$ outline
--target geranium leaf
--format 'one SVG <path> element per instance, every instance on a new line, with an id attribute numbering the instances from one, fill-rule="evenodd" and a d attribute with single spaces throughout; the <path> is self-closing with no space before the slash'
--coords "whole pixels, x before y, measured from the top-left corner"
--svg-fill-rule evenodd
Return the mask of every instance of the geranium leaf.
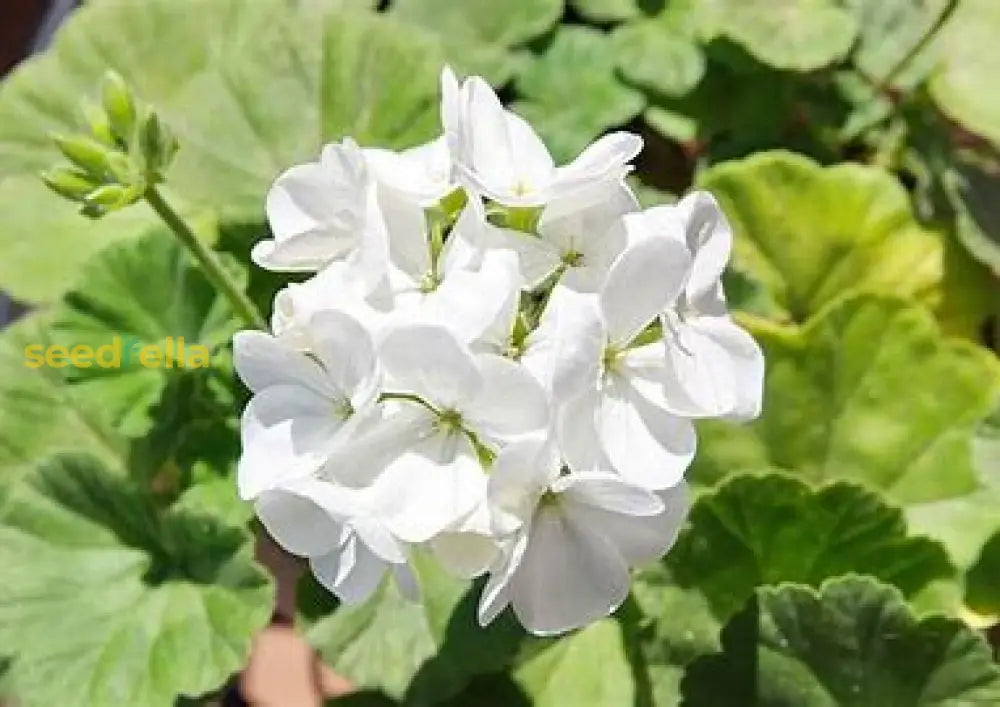
<path id="1" fill-rule="evenodd" d="M 591 707 L 616 707 L 635 703 L 635 687 L 632 670 L 623 645 L 623 637 L 619 623 L 611 619 L 604 619 L 554 642 L 524 662 L 514 671 L 513 678 L 535 707 L 560 707 L 568 704 L 587 705 Z"/>
<path id="2" fill-rule="evenodd" d="M 484 629 L 479 627 L 475 613 L 482 582 L 474 585 L 451 577 L 424 555 L 414 559 L 421 588 L 421 603 L 415 603 L 401 597 L 394 583 L 387 580 L 368 601 L 357 607 L 339 607 L 333 614 L 314 623 L 308 631 L 308 639 L 336 672 L 360 688 L 381 690 L 393 698 L 422 702 L 445 699 L 459 692 L 475 674 L 503 671 L 511 662 L 525 633 L 508 613 Z"/>
<path id="3" fill-rule="evenodd" d="M 972 436 L 977 423 L 991 411 L 1000 393 L 1000 370 L 992 354 L 969 343 L 942 337 L 927 310 L 901 300 L 874 296 L 858 296 L 831 307 L 800 328 L 757 324 L 754 334 L 763 347 L 768 364 L 762 417 L 744 427 L 721 422 L 702 425 L 702 443 L 692 471 L 697 479 L 718 479 L 733 472 L 765 468 L 783 469 L 813 481 L 853 479 L 882 490 L 896 503 L 915 504 L 968 494 L 978 486 L 972 459 Z"/>
<path id="4" fill-rule="evenodd" d="M 930 92 L 938 106 L 951 118 L 966 128 L 1000 145 L 1000 103 L 994 91 L 990 90 L 1000 69 L 1000 52 L 996 52 L 996 38 L 1000 29 L 1000 5 L 989 0 L 962 0 L 938 35 L 930 53 L 938 66 L 931 78 Z"/>
<path id="5" fill-rule="evenodd" d="M 994 622 L 1000 614 L 1000 531 L 991 537 L 982 548 L 976 561 L 966 575 L 966 604 L 976 612 L 994 617 Z"/>
<path id="6" fill-rule="evenodd" d="M 900 78 L 905 65 L 927 35 L 933 31 L 949 4 L 949 0 L 923 0 L 917 3 L 910 0 L 846 0 L 845 4 L 856 17 L 858 29 L 858 40 L 853 52 L 853 61 L 866 77 L 877 82 Z M 911 75 L 907 83 L 911 83 L 915 77 Z"/>
<path id="7" fill-rule="evenodd" d="M 991 704 L 1000 700 L 1000 673 L 987 642 L 959 621 L 936 617 L 916 619 L 896 589 L 869 578 L 852 576 L 827 581 L 820 590 L 794 585 L 761 588 L 746 609 L 732 619 L 723 632 L 723 653 L 701 658 L 690 667 L 682 686 L 686 703 L 710 706 L 730 705 L 734 694 L 747 704 L 770 706 L 797 704 L 819 707 L 866 707 L 870 705 L 912 705 L 917 706 Z"/>
<path id="8" fill-rule="evenodd" d="M 178 137 L 181 148 L 167 176 L 170 188 L 194 209 L 220 210 L 223 220 L 261 221 L 264 195 L 276 174 L 293 164 L 317 157 L 323 143 L 350 134 L 361 143 L 403 148 L 431 136 L 437 125 L 437 82 L 442 60 L 436 41 L 374 14 L 332 11 L 328 5 L 293 10 L 282 0 L 152 0 L 140 3 L 110 0 L 86 5 L 71 16 L 47 53 L 23 63 L 0 87 L 0 210 L 18 215 L 0 225 L 3 287 L 24 300 L 45 301 L 59 295 L 86 254 L 113 240 L 141 234 L 152 215 L 141 206 L 88 229 L 81 218 L 78 232 L 72 231 L 71 208 L 35 181 L 39 171 L 61 161 L 48 133 L 76 131 L 83 125 L 78 105 L 82 97 L 94 96 L 99 77 L 110 67 L 122 74 L 140 97 L 154 105 Z M 42 214 L 41 229 L 32 226 L 31 248 L 23 247 L 25 227 L 33 215 Z M 53 252 L 68 253 L 65 259 L 50 258 Z"/>
<path id="9" fill-rule="evenodd" d="M 653 706 L 679 704 L 681 682 L 686 666 L 700 656 L 720 651 L 719 633 L 722 626 L 705 596 L 699 591 L 681 587 L 670 574 L 665 564 L 661 562 L 643 568 L 634 574 L 632 594 L 636 611 L 634 616 L 627 602 L 622 612 L 622 621 L 627 637 L 637 646 Z"/>
<path id="10" fill-rule="evenodd" d="M 38 461 L 54 453 L 75 451 L 89 453 L 106 464 L 123 472 L 127 448 L 126 440 L 114 426 L 101 403 L 68 386 L 62 369 L 50 368 L 44 361 L 45 351 L 53 343 L 46 313 L 32 315 L 6 329 L 0 336 L 0 485 L 33 468 Z"/>
<path id="11" fill-rule="evenodd" d="M 627 20 L 640 14 L 640 0 L 569 0 L 569 4 L 586 19 L 598 23 Z"/>
<path id="12" fill-rule="evenodd" d="M 625 24 L 615 30 L 613 37 L 616 49 L 617 65 L 623 76 L 632 83 L 667 97 L 677 97 L 685 95 L 698 84 L 706 70 L 706 62 L 703 52 L 690 35 L 674 24 L 662 18 L 639 20 Z"/>
<path id="13" fill-rule="evenodd" d="M 71 351 L 77 348 L 91 354 L 86 362 L 64 368 L 67 379 L 85 395 L 100 399 L 117 426 L 134 437 L 147 431 L 150 423 L 148 413 L 171 376 L 209 367 L 212 358 L 240 326 L 225 299 L 220 296 L 190 256 L 166 229 L 158 229 L 141 239 L 114 245 L 96 256 L 83 270 L 77 283 L 53 312 L 52 339 Z"/>
<path id="14" fill-rule="evenodd" d="M 243 527 L 228 525 L 180 506 L 162 512 L 127 479 L 111 474 L 90 458 L 70 456 L 53 459 L 9 488 L 0 513 L 0 559 L 6 575 L 0 590 L 0 644 L 4 653 L 14 655 L 7 680 L 24 705 L 68 704 L 170 706 L 178 694 L 196 696 L 218 687 L 247 660 L 252 634 L 269 621 L 274 593 L 267 576 L 252 559 L 252 541 Z"/>
<path id="15" fill-rule="evenodd" d="M 1000 412 L 995 412 L 978 426 L 971 441 L 971 456 L 977 483 L 976 489 L 967 495 L 908 506 L 906 510 L 909 524 L 915 531 L 931 535 L 945 544 L 955 564 L 961 568 L 967 568 L 975 562 L 982 546 L 994 532 L 1000 531 L 1000 517 L 995 510 L 1000 507 Z"/>
<path id="16" fill-rule="evenodd" d="M 392 4 L 391 14 L 408 23 L 437 34 L 441 37 L 451 62 L 464 73 L 479 73 L 498 86 L 509 81 L 517 63 L 509 51 L 543 34 L 556 24 L 563 10 L 563 0 L 509 0 L 503 3 L 497 3 L 490 0 L 466 0 L 460 4 L 446 0 L 398 0 Z"/>
<path id="17" fill-rule="evenodd" d="M 828 578 L 852 572 L 872 575 L 901 589 L 910 596 L 931 581 L 954 575 L 943 546 L 927 538 L 908 536 L 902 511 L 887 505 L 879 495 L 853 483 L 838 482 L 815 489 L 787 475 L 739 475 L 698 499 L 691 511 L 689 525 L 665 560 L 679 585 L 698 588 L 708 598 L 717 614 L 724 620 L 740 609 L 758 585 L 794 582 L 818 586 Z"/>
<path id="18" fill-rule="evenodd" d="M 709 35 L 721 35 L 740 45 L 761 62 L 779 69 L 802 71 L 810 71 L 824 67 L 844 57 L 854 42 L 857 26 L 851 13 L 833 0 L 784 0 L 778 6 L 770 0 L 715 0 L 710 5 L 712 11 Z"/>
<path id="19" fill-rule="evenodd" d="M 773 315 L 802 321 L 838 296 L 853 290 L 875 291 L 932 300 L 942 279 L 943 253 L 940 236 L 921 227 L 911 211 L 908 196 L 899 183 L 882 170 L 853 164 L 822 167 L 806 157 L 784 152 L 770 152 L 713 167 L 701 176 L 698 183 L 718 197 L 735 230 L 733 266 L 766 287 L 782 309 Z"/>
<path id="20" fill-rule="evenodd" d="M 956 234 L 970 254 L 989 268 L 995 275 L 1000 275 L 1000 178 L 994 169 L 992 173 L 971 164 L 959 163 L 942 175 L 943 184 L 952 207 L 956 212 Z"/>
<path id="21" fill-rule="evenodd" d="M 559 161 L 567 161 L 573 158 L 606 129 L 623 124 L 640 113 L 645 106 L 645 99 L 641 93 L 622 84 L 615 76 L 615 46 L 606 34 L 592 29 L 580 27 L 561 27 L 541 56 L 527 64 L 516 80 L 516 86 L 522 98 L 513 107 L 532 123 Z"/>

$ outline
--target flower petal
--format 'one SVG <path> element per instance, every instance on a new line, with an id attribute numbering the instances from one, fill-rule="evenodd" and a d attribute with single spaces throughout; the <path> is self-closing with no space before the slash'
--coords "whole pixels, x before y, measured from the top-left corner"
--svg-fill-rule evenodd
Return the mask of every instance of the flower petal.
<path id="1" fill-rule="evenodd" d="M 687 296 L 690 301 L 695 301 L 703 297 L 714 293 L 721 278 L 731 252 L 733 236 L 731 228 L 725 216 L 714 197 L 706 191 L 694 191 L 683 198 L 676 206 L 676 211 L 684 226 L 687 241 L 694 258 L 691 274 L 686 287 Z"/>
<path id="2" fill-rule="evenodd" d="M 590 504 L 575 504 L 566 506 L 566 512 L 573 522 L 583 527 L 595 529 L 612 544 L 629 565 L 641 564 L 661 558 L 673 544 L 686 518 L 690 503 L 687 486 L 684 482 L 659 493 L 662 503 L 660 512 L 651 516 L 638 516 L 619 513 Z"/>
<path id="3" fill-rule="evenodd" d="M 610 180 L 619 181 L 632 169 L 628 164 L 641 150 L 643 145 L 642 137 L 624 132 L 615 132 L 602 137 L 590 145 L 570 164 L 557 169 L 551 192 L 553 198 L 574 195 L 578 196 L 592 189 L 606 189 L 606 182 Z"/>
<path id="4" fill-rule="evenodd" d="M 341 544 L 343 525 L 311 499 L 285 488 L 266 490 L 258 496 L 255 503 L 257 516 L 277 543 L 288 552 L 297 556 L 314 557 L 328 554 Z"/>
<path id="5" fill-rule="evenodd" d="M 550 422 L 548 399 L 542 387 L 525 367 L 509 359 L 492 354 L 478 354 L 476 361 L 484 383 L 478 392 L 461 410 L 472 430 L 485 434 L 488 438 L 495 439 L 522 434 L 543 428 Z"/>
<path id="6" fill-rule="evenodd" d="M 529 438 L 517 441 L 503 447 L 494 461 L 490 471 L 487 490 L 488 504 L 493 513 L 494 523 L 500 533 L 509 533 L 521 527 L 529 521 L 542 494 L 557 477 L 559 472 L 559 457 L 555 445 L 544 439 Z"/>
<path id="7" fill-rule="evenodd" d="M 689 420 L 677 417 L 649 403 L 625 379 L 612 375 L 605 385 L 597 413 L 598 431 L 602 446 L 616 471 L 632 483 L 651 489 L 662 489 L 677 485 L 694 456 L 696 440 L 693 425 Z"/>
<path id="8" fill-rule="evenodd" d="M 600 294 L 600 304 L 610 343 L 623 348 L 668 306 L 676 300 L 684 285 L 690 265 L 690 258 L 685 244 L 670 238 L 646 238 L 631 244 L 613 263 L 604 287 Z"/>
<path id="9" fill-rule="evenodd" d="M 522 625 L 535 635 L 555 635 L 580 627 L 610 614 L 624 601 L 629 589 L 628 567 L 612 545 L 596 531 L 582 527 L 569 521 L 556 505 L 540 509 L 532 521 L 527 549 L 510 583 L 511 603 Z"/>
<path id="10" fill-rule="evenodd" d="M 595 297 L 557 284 L 550 296 L 537 328 L 528 335 L 520 361 L 549 393 L 556 404 L 569 400 L 595 385 L 599 375 L 600 362 L 605 342 L 603 328 Z"/>
<path id="11" fill-rule="evenodd" d="M 561 406 L 556 417 L 556 427 L 557 435 L 564 459 L 569 468 L 576 472 L 585 472 L 611 468 L 611 464 L 601 446 L 597 423 L 597 415 L 601 397 L 596 389 L 584 392 Z"/>
<path id="12" fill-rule="evenodd" d="M 310 568 L 318 581 L 347 605 L 354 605 L 364 602 L 377 588 L 385 573 L 386 563 L 369 551 L 367 547 L 355 536 L 351 536 L 341 548 L 324 555 L 310 558 Z"/>
<path id="13" fill-rule="evenodd" d="M 565 503 L 590 506 L 618 514 L 638 517 L 658 515 L 664 508 L 662 501 L 653 493 L 647 489 L 629 484 L 616 474 L 607 472 L 585 472 L 566 475 L 558 478 L 552 485 L 552 492 L 561 495 Z"/>
<path id="14" fill-rule="evenodd" d="M 320 311 L 310 319 L 311 351 L 323 364 L 327 378 L 342 397 L 348 400 L 356 408 L 370 404 L 376 393 L 378 382 L 378 372 L 373 341 L 368 332 L 357 320 L 345 313 L 334 311 Z"/>
<path id="15" fill-rule="evenodd" d="M 478 394 L 483 385 L 482 375 L 470 351 L 456 340 L 455 336 L 446 327 L 424 324 L 394 326 L 387 331 L 379 346 L 379 353 L 387 379 L 385 385 L 387 390 L 412 393 L 441 407 L 450 408 L 470 400 Z"/>
<path id="16" fill-rule="evenodd" d="M 245 499 L 252 499 L 263 491 L 292 479 L 301 478 L 314 472 L 324 463 L 337 442 L 337 434 L 343 423 L 329 400 L 301 386 L 278 385 L 268 387 L 254 397 L 244 410 L 241 426 L 242 453 L 238 466 L 238 483 L 240 496 Z"/>
<path id="17" fill-rule="evenodd" d="M 502 550 L 500 557 L 496 564 L 490 568 L 490 575 L 481 595 L 477 613 L 480 625 L 484 627 L 493 621 L 507 606 L 510 602 L 510 582 L 521 562 L 528 544 L 528 532 L 519 532 L 509 543 L 507 547 Z"/>
<path id="18" fill-rule="evenodd" d="M 375 517 L 400 540 L 413 543 L 424 542 L 456 524 L 485 499 L 487 478 L 470 450 L 463 450 L 448 461 L 438 461 L 434 450 L 425 448 L 403 454 L 392 462 L 367 491 Z"/>
<path id="19" fill-rule="evenodd" d="M 242 331 L 236 333 L 233 338 L 234 365 L 238 374 L 248 388 L 254 392 L 259 392 L 270 386 L 281 385 L 298 384 L 316 391 L 324 391 L 328 389 L 322 369 L 301 352 L 266 333 L 257 331 Z"/>

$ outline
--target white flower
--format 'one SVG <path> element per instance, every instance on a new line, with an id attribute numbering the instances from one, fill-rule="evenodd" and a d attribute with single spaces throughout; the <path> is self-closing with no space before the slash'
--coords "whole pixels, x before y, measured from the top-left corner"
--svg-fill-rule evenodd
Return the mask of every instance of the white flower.
<path id="1" fill-rule="evenodd" d="M 333 472 L 342 483 L 362 487 L 383 523 L 398 539 L 414 543 L 426 542 L 445 531 L 461 531 L 485 497 L 486 477 L 480 459 L 494 453 L 500 444 L 544 427 L 549 421 L 546 395 L 530 374 L 514 362 L 489 354 L 474 354 L 446 328 L 427 324 L 395 327 L 386 333 L 378 349 L 386 377 L 383 398 L 388 401 L 385 415 L 372 432 L 354 441 L 332 464 L 342 471 Z"/>
<path id="2" fill-rule="evenodd" d="M 453 85 L 445 90 L 443 116 L 448 144 L 460 176 L 474 191 L 507 207 L 542 206 L 560 198 L 575 196 L 584 198 L 585 193 L 606 190 L 608 184 L 620 181 L 631 169 L 628 163 L 642 148 L 642 139 L 629 133 L 613 133 L 597 140 L 567 166 L 556 167 L 548 150 L 528 123 L 520 117 L 504 108 L 490 86 L 479 77 L 471 77 L 460 87 Z"/>
<path id="3" fill-rule="evenodd" d="M 373 411 L 380 382 L 380 372 L 371 338 L 358 322 L 341 312 L 328 311 L 314 314 L 293 338 L 282 339 L 260 332 L 247 331 L 238 333 L 234 339 L 234 361 L 237 372 L 254 395 L 243 413 L 241 429 L 243 451 L 238 466 L 238 484 L 241 497 L 250 499 L 279 482 L 306 477 L 317 470 Z"/>
<path id="4" fill-rule="evenodd" d="M 374 281 L 368 280 L 359 273 L 357 269 L 344 262 L 336 262 L 331 264 L 304 282 L 291 283 L 277 293 L 274 300 L 271 318 L 271 328 L 276 336 L 292 344 L 306 330 L 308 321 L 317 313 L 328 311 L 344 312 L 356 320 L 374 337 L 388 323 L 392 307 L 392 300 L 385 278 Z"/>
<path id="5" fill-rule="evenodd" d="M 377 148 L 364 149 L 364 154 L 371 169 L 381 186 L 421 207 L 432 207 L 459 187 L 452 177 L 452 163 L 446 137 L 442 136 L 423 145 L 400 152 Z"/>
<path id="6" fill-rule="evenodd" d="M 465 208 L 451 229 L 448 239 L 442 243 L 432 239 L 424 212 L 413 204 L 390 194 L 384 194 L 380 196 L 389 232 L 389 265 L 386 286 L 390 299 L 394 322 L 405 323 L 419 322 L 444 325 L 466 344 L 481 338 L 498 317 L 505 301 L 518 291 L 519 280 L 516 254 L 500 249 L 482 252 L 477 245 L 481 226 L 476 208 Z"/>
<path id="7" fill-rule="evenodd" d="M 695 452 L 695 432 L 691 422 L 668 411 L 662 373 L 667 364 L 662 340 L 644 343 L 645 333 L 683 288 L 692 262 L 685 245 L 679 236 L 675 238 L 647 238 L 630 245 L 613 265 L 595 304 L 602 334 L 596 340 L 599 345 L 558 361 L 562 377 L 594 377 L 586 390 L 562 406 L 557 424 L 565 457 L 574 468 L 613 468 L 630 482 L 652 489 L 670 488 L 681 479 Z M 579 340 L 594 343 L 593 334 Z M 573 329 L 562 336 L 574 336 Z"/>
<path id="8" fill-rule="evenodd" d="M 634 218 L 629 228 L 645 231 L 644 237 L 655 237 L 680 223 L 693 258 L 691 273 L 683 290 L 664 312 L 662 320 L 668 363 L 664 369 L 663 382 L 666 389 L 665 405 L 676 414 L 694 417 L 727 417 L 735 419 L 749 419 L 758 416 L 761 408 L 764 367 L 763 354 L 753 338 L 731 320 L 728 314 L 721 281 L 722 274 L 730 255 L 732 234 L 724 215 L 713 197 L 705 192 L 693 192 L 676 205 L 651 209 Z"/>
<path id="9" fill-rule="evenodd" d="M 319 162 L 292 168 L 277 179 L 266 204 L 274 238 L 256 245 L 252 258 L 266 268 L 316 273 L 304 282 L 288 284 L 274 299 L 272 334 L 242 331 L 234 341 L 236 369 L 254 394 L 242 417 L 242 453 L 238 470 L 239 493 L 254 502 L 261 521 L 282 548 L 308 560 L 316 579 L 348 604 L 364 600 L 391 573 L 406 596 L 418 591 L 408 563 L 411 553 L 428 551 L 451 573 L 465 578 L 490 573 L 478 608 L 484 626 L 509 604 L 529 632 L 559 634 L 609 615 L 627 596 L 630 566 L 658 558 L 672 545 L 689 506 L 683 476 L 695 453 L 694 417 L 750 418 L 760 411 L 764 360 L 755 342 L 728 315 L 721 280 L 733 241 L 729 226 L 712 196 L 696 192 L 675 205 L 642 211 L 624 179 L 642 140 L 622 132 L 598 140 L 569 165 L 558 168 L 530 125 L 503 107 L 487 83 L 474 77 L 461 84 L 447 68 L 442 72 L 441 138 L 404 152 L 360 148 L 349 139 L 326 147 Z"/>
<path id="10" fill-rule="evenodd" d="M 278 177 L 267 196 L 266 211 L 274 239 L 258 242 L 252 250 L 251 257 L 260 266 L 271 270 L 316 272 L 333 261 L 351 258 L 357 264 L 371 270 L 377 269 L 384 247 L 384 228 L 375 198 L 375 183 L 368 172 L 362 152 L 355 142 L 348 138 L 341 143 L 326 145 L 318 162 L 294 166 Z"/>
<path id="11" fill-rule="evenodd" d="M 552 201 L 543 210 L 537 226 L 537 236 L 490 225 L 482 226 L 479 242 L 490 248 L 509 248 L 518 254 L 523 288 L 536 289 L 557 271 L 561 282 L 566 286 L 585 291 L 596 291 L 600 288 L 611 264 L 626 246 L 627 238 L 622 217 L 639 209 L 638 203 L 628 186 L 621 182 L 607 184 L 606 189 L 585 199 L 575 196 Z"/>
<path id="12" fill-rule="evenodd" d="M 378 586 L 387 570 L 391 570 L 404 596 L 416 600 L 418 593 L 416 581 L 407 563 L 407 549 L 370 516 L 354 506 L 349 492 L 327 481 L 316 478 L 305 478 L 277 485 L 261 492 L 256 498 L 255 507 L 258 517 L 278 544 L 291 554 L 308 558 L 311 569 L 317 580 L 347 604 L 357 604 L 368 598 Z"/>
<path id="13" fill-rule="evenodd" d="M 659 495 L 627 483 L 615 474 L 596 471 L 559 475 L 559 458 L 545 442 L 527 441 L 506 447 L 496 460 L 489 481 L 489 500 L 495 511 L 498 531 L 510 534 L 505 552 L 491 570 L 479 604 L 479 623 L 488 625 L 509 603 L 525 629 L 540 635 L 558 634 L 588 624 L 613 612 L 624 601 L 629 589 L 629 566 L 659 558 L 673 543 L 688 506 L 686 487 L 682 483 Z"/>

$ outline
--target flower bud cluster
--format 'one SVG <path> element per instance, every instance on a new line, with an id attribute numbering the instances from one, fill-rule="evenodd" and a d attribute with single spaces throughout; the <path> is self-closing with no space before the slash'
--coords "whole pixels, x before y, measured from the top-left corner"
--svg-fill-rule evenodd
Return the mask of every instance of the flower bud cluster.
<path id="1" fill-rule="evenodd" d="M 458 81 L 447 68 L 442 75 L 442 136 L 404 152 L 360 147 L 349 139 L 325 147 L 318 161 L 293 167 L 277 178 L 265 204 L 273 237 L 255 245 L 252 259 L 267 270 L 316 273 L 307 280 L 289 285 L 275 297 L 270 333 L 243 331 L 235 339 L 236 370 L 254 394 L 243 415 L 239 487 L 273 537 L 289 552 L 307 558 L 317 579 L 345 603 L 361 602 L 391 573 L 405 595 L 418 593 L 409 561 L 415 551 L 432 553 L 445 569 L 465 578 L 488 574 L 478 610 L 484 626 L 508 605 L 534 634 L 555 634 L 581 626 L 615 611 L 629 591 L 629 568 L 662 556 L 672 544 L 689 506 L 684 474 L 695 453 L 696 418 L 752 419 L 760 410 L 764 360 L 757 345 L 728 315 L 720 279 L 733 241 L 727 221 L 710 194 L 695 192 L 675 205 L 642 210 L 624 180 L 643 143 L 634 134 L 614 133 L 599 139 L 568 165 L 558 167 L 528 122 L 503 107 L 490 87 L 479 78 Z"/>
<path id="2" fill-rule="evenodd" d="M 139 102 L 121 76 L 113 71 L 107 71 L 101 83 L 101 105 L 85 104 L 83 110 L 89 129 L 87 133 L 53 135 L 52 139 L 71 166 L 58 166 L 44 172 L 42 177 L 47 186 L 63 197 L 81 204 L 81 213 L 92 218 L 97 218 L 135 203 L 143 198 L 148 187 L 160 182 L 177 149 L 177 141 L 150 107 Z"/>

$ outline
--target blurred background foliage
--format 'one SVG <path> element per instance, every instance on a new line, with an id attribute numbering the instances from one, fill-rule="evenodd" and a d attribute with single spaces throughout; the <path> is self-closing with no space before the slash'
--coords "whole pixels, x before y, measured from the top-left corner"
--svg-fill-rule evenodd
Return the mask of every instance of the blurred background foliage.
<path id="1" fill-rule="evenodd" d="M 0 288 L 35 311 L 0 335 L 0 691 L 31 705 L 170 705 L 178 695 L 212 694 L 244 664 L 250 639 L 271 617 L 274 583 L 251 558 L 252 526 L 232 484 L 244 392 L 233 378 L 227 342 L 238 322 L 144 204 L 89 222 L 43 186 L 37 173 L 60 159 L 48 133 L 73 131 L 83 123 L 80 107 L 108 66 L 118 70 L 173 128 L 181 147 L 164 187 L 200 233 L 243 277 L 264 312 L 281 279 L 247 266 L 249 246 L 264 234 L 263 197 L 276 174 L 346 134 L 369 146 L 411 147 L 437 132 L 437 79 L 443 64 L 488 77 L 509 105 L 532 121 L 561 162 L 608 129 L 632 129 L 647 141 L 631 180 L 645 205 L 667 203 L 694 186 L 712 190 L 731 219 L 737 237 L 726 290 L 737 315 L 762 343 L 768 362 L 764 415 L 750 425 L 704 424 L 691 477 L 700 494 L 677 547 L 662 563 L 639 571 L 631 598 L 615 616 L 560 640 L 527 639 L 507 616 L 485 631 L 475 625 L 475 591 L 419 563 L 425 604 L 408 604 L 388 585 L 364 607 L 340 611 L 309 578 L 300 583 L 297 623 L 333 668 L 364 690 L 343 705 L 877 705 L 1000 704 L 1000 672 L 983 634 L 1000 616 L 1000 302 L 1000 3 L 992 0 L 313 0 L 89 0 L 61 29 L 50 50 L 18 67 L 0 88 Z M 117 335 L 152 344 L 180 335 L 215 352 L 210 369 L 26 369 L 27 343 L 101 343 Z"/>

